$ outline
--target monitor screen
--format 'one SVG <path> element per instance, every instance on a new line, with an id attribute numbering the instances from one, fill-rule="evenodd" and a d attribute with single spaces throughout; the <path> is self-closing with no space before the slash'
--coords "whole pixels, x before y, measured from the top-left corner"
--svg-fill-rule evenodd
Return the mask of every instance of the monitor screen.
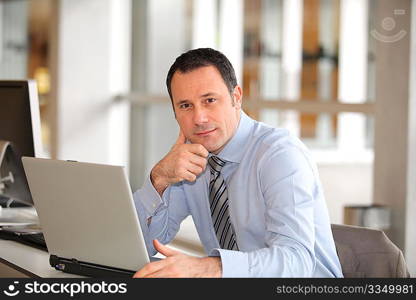
<path id="1" fill-rule="evenodd" d="M 16 194 L 16 189 L 20 195 L 29 193 L 28 195 L 17 198 L 13 200 L 27 204 L 33 204 L 30 193 L 27 188 L 27 183 L 21 163 L 21 156 L 30 156 L 35 157 L 41 155 L 42 149 L 40 126 L 39 106 L 36 82 L 31 80 L 13 81 L 4 81 L 0 80 L 0 141 L 7 141 L 12 143 L 15 154 L 17 157 L 13 167 L 14 176 L 20 178 L 23 176 L 23 180 L 15 180 L 15 184 L 5 181 L 7 187 L 10 191 L 4 192 L 3 199 L 4 201 L 4 195 Z M 3 178 L 8 176 L 10 167 L 10 163 L 4 163 L 2 167 L 0 176 Z"/>

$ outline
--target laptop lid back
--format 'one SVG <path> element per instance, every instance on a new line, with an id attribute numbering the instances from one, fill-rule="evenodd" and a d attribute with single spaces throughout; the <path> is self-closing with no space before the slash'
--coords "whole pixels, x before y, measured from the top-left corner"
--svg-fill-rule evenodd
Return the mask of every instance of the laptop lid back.
<path id="1" fill-rule="evenodd" d="M 37 213 L 49 252 L 57 256 L 102 265 L 134 271 L 139 269 L 149 262 L 149 258 L 137 215 L 127 177 L 123 167 L 107 165 L 24 157 L 22 160 Z"/>

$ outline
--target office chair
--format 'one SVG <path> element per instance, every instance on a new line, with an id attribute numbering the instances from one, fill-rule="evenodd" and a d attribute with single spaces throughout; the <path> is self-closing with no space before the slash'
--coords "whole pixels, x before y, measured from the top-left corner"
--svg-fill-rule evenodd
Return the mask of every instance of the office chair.
<path id="1" fill-rule="evenodd" d="M 344 277 L 358 277 L 362 278 L 371 277 L 386 277 L 390 278 L 403 277 L 410 277 L 402 251 L 387 237 L 383 231 L 361 227 L 345 225 L 331 224 L 332 231 L 335 242 L 337 253 L 341 264 Z"/>

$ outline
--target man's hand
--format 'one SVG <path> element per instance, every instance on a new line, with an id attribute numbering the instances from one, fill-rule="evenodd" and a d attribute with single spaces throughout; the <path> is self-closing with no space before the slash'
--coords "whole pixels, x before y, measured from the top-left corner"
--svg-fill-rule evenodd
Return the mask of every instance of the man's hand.
<path id="1" fill-rule="evenodd" d="M 166 258 L 159 261 L 149 263 L 137 272 L 133 277 L 138 278 L 150 278 L 161 277 L 165 278 L 172 277 L 178 277 L 182 278 L 187 277 L 222 277 L 222 267 L 220 257 L 208 257 L 200 258 L 186 255 L 180 252 L 171 249 L 163 245 L 157 240 L 153 240 L 153 242 L 155 249 L 166 257 Z"/>
<path id="2" fill-rule="evenodd" d="M 200 144 L 185 144 L 186 139 L 182 131 L 180 131 L 178 138 L 169 153 L 159 162 L 155 165 L 151 172 L 151 180 L 153 185 L 160 195 L 162 195 L 167 186 L 184 180 L 191 181 L 195 181 L 198 175 L 204 171 L 207 163 L 208 151 Z"/>

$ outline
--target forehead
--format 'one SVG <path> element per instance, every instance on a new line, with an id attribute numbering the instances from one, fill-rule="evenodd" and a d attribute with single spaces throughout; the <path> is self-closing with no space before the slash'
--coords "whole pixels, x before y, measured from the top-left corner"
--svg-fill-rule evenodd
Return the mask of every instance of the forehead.
<path id="1" fill-rule="evenodd" d="M 205 67 L 201 67 L 194 70 L 188 72 L 184 72 L 176 71 L 173 76 L 171 84 L 172 95 L 174 99 L 178 97 L 183 97 L 189 94 L 204 94 L 208 92 L 221 92 L 228 91 L 227 87 L 220 73 L 215 66 L 207 66 Z"/>

